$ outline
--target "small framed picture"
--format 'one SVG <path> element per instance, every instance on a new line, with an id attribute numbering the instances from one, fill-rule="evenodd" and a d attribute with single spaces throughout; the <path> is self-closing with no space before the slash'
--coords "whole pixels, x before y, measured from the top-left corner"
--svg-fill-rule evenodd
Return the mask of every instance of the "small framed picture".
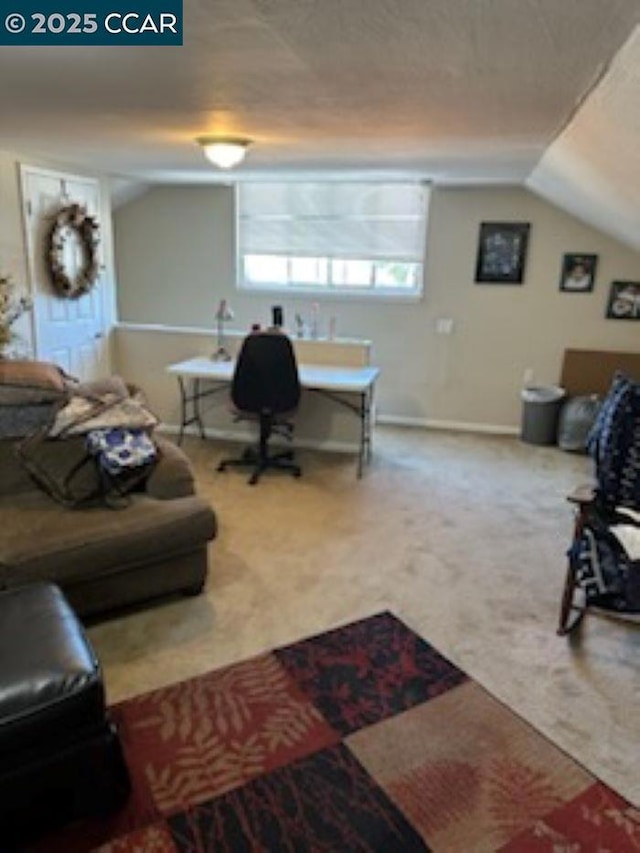
<path id="1" fill-rule="evenodd" d="M 564 292 L 581 293 L 591 292 L 594 287 L 598 256 L 594 254 L 574 253 L 567 253 L 563 258 L 559 289 Z"/>
<path id="2" fill-rule="evenodd" d="M 614 281 L 611 285 L 607 308 L 606 317 L 610 319 L 625 320 L 640 320 L 640 282 L 632 282 Z"/>
<path id="3" fill-rule="evenodd" d="M 483 222 L 480 227 L 479 242 L 475 278 L 476 283 L 520 284 L 523 282 L 530 225 L 529 223 L 503 223 Z"/>

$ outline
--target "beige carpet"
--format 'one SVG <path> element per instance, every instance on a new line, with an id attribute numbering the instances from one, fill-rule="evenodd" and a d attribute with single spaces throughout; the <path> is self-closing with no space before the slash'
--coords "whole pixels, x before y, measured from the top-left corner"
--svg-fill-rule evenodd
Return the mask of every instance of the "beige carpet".
<path id="1" fill-rule="evenodd" d="M 219 515 L 220 534 L 212 549 L 212 568 L 205 596 L 176 600 L 94 626 L 90 633 L 105 668 L 110 701 L 116 701 L 389 608 L 453 661 L 624 796 L 640 806 L 640 676 L 640 629 L 593 617 L 586 620 L 578 644 L 554 635 L 572 517 L 564 494 L 588 475 L 588 461 L 553 449 L 528 447 L 510 439 L 384 428 L 377 429 L 373 468 L 358 482 L 352 457 L 301 451 L 304 476 L 299 481 L 271 473 L 256 487 L 249 487 L 242 472 L 216 473 L 216 462 L 230 447 L 191 439 L 184 444 L 196 467 L 201 492 L 210 498 Z"/>

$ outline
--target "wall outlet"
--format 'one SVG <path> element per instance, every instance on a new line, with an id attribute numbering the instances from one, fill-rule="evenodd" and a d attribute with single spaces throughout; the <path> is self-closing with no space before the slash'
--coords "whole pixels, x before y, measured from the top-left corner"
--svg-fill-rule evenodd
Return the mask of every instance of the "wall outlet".
<path id="1" fill-rule="evenodd" d="M 526 368 L 524 372 L 523 379 L 523 383 L 525 387 L 531 386 L 534 382 L 535 377 L 535 373 L 533 368 Z"/>
<path id="2" fill-rule="evenodd" d="M 449 318 L 438 318 L 436 322 L 436 330 L 437 334 L 446 335 L 452 335 L 454 328 L 454 323 L 453 319 Z"/>

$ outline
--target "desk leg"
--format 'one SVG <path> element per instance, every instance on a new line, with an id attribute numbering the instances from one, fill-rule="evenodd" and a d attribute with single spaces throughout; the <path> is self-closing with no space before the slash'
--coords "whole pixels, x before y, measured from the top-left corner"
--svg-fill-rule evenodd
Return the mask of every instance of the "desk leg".
<path id="1" fill-rule="evenodd" d="M 204 426 L 200 409 L 201 391 L 199 378 L 194 378 L 194 387 L 192 404 L 193 406 L 193 418 L 198 427 L 201 439 L 205 438 Z"/>
<path id="2" fill-rule="evenodd" d="M 359 479 L 363 477 L 363 472 L 364 464 L 370 462 L 371 458 L 372 434 L 371 416 L 372 402 L 372 389 L 370 388 L 360 395 L 360 401 L 359 413 L 360 421 L 360 442 L 358 460 L 358 468 L 357 475 Z"/>
<path id="3" fill-rule="evenodd" d="M 345 399 L 343 396 L 318 388 L 312 390 L 330 400 L 347 408 L 359 418 L 360 422 L 359 444 L 357 462 L 357 478 L 362 478 L 365 463 L 370 462 L 372 453 L 372 421 L 373 385 L 358 394 L 358 403 L 352 402 L 351 396 L 358 392 L 352 391 L 348 392 L 349 399 Z"/>
<path id="4" fill-rule="evenodd" d="M 366 392 L 360 395 L 359 417 L 360 419 L 360 437 L 357 470 L 357 475 L 358 479 L 362 479 L 366 448 Z"/>
<path id="5" fill-rule="evenodd" d="M 183 440 L 185 428 L 192 423 L 196 423 L 198 427 L 201 439 L 205 438 L 204 426 L 200 409 L 200 402 L 201 396 L 200 381 L 197 377 L 193 381 L 193 394 L 189 395 L 187 387 L 187 380 L 180 376 L 178 378 L 180 391 L 181 405 L 181 419 L 178 443 L 180 446 Z M 189 404 L 191 404 L 192 414 L 189 414 Z"/>
<path id="6" fill-rule="evenodd" d="M 366 391 L 367 399 L 366 426 L 366 462 L 371 463 L 372 453 L 373 429 L 372 413 L 373 411 L 374 386 L 373 385 Z"/>
<path id="7" fill-rule="evenodd" d="M 181 445 L 183 440 L 187 419 L 187 408 L 188 402 L 187 391 L 185 386 L 185 382 L 180 375 L 178 378 L 180 393 L 181 409 L 180 428 L 178 440 L 178 445 Z"/>

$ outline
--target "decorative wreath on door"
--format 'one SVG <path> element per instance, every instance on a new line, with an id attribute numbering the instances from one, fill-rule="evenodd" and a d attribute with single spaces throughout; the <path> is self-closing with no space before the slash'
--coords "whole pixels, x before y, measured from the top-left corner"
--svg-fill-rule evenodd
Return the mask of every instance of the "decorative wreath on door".
<path id="1" fill-rule="evenodd" d="M 94 217 L 87 215 L 85 208 L 78 204 L 72 204 L 62 208 L 56 215 L 49 235 L 48 258 L 48 266 L 53 286 L 56 292 L 64 298 L 75 299 L 81 297 L 92 289 L 99 275 L 99 259 L 98 255 L 99 235 L 99 224 Z M 69 233 L 70 228 L 79 239 L 84 257 L 79 269 L 74 274 L 66 267 L 64 249 Z"/>

